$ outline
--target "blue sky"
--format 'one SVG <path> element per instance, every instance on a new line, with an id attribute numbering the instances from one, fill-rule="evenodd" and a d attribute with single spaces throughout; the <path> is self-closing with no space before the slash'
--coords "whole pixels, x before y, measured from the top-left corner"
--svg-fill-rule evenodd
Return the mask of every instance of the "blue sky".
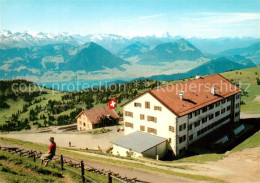
<path id="1" fill-rule="evenodd" d="M 247 36 L 254 37 L 260 37 L 260 0 L 254 0 L 195 0 L 149 1 L 142 0 L 137 1 L 133 0 L 129 1 L 109 0 L 98 1 L 48 0 L 44 1 L 34 0 L 0 0 L 0 26 L 1 30 L 10 30 L 13 32 L 23 32 L 27 30 L 38 32 L 47 32 L 54 33 L 67 32 L 73 34 L 80 34 L 84 35 L 91 34 L 105 34 L 109 33 L 127 36 L 146 35 L 160 35 L 168 31 L 172 35 L 180 35 L 186 37 L 243 37 Z"/>

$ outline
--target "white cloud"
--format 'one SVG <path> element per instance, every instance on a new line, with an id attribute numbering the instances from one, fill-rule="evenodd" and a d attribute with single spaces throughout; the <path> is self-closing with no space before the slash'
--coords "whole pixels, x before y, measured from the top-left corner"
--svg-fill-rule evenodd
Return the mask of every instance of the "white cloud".
<path id="1" fill-rule="evenodd" d="M 161 17 L 167 15 L 165 14 L 155 14 L 155 15 L 141 16 L 135 19 L 136 20 L 144 20 L 156 18 Z"/>
<path id="2" fill-rule="evenodd" d="M 149 15 L 141 16 L 129 19 L 125 19 L 119 20 L 122 22 L 133 22 L 143 20 L 148 20 L 157 18 L 165 16 L 167 14 L 155 14 L 153 15 Z"/>
<path id="3" fill-rule="evenodd" d="M 213 23 L 231 23 L 247 21 L 252 20 L 260 20 L 260 13 L 226 13 L 208 12 L 207 12 L 198 13 L 202 16 L 199 19 L 203 21 L 210 21 Z"/>

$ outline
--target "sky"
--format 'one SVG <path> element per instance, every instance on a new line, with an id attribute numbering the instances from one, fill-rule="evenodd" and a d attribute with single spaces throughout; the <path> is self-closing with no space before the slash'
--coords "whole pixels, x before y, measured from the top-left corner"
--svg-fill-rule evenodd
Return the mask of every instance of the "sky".
<path id="1" fill-rule="evenodd" d="M 173 0 L 163 1 L 133 0 L 129 1 L 117 0 L 90 1 L 68 0 L 0 0 L 0 30 L 9 30 L 13 32 L 21 32 L 28 31 L 54 33 L 68 32 L 70 34 L 79 34 L 83 35 L 92 34 L 116 34 L 126 36 L 138 36 L 155 35 L 159 36 L 168 31 L 172 36 L 216 38 L 214 37 L 260 37 L 260 0 Z"/>

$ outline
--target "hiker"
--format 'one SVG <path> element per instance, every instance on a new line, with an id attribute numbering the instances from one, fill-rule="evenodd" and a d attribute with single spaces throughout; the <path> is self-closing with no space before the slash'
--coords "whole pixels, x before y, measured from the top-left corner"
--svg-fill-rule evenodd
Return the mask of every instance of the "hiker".
<path id="1" fill-rule="evenodd" d="M 49 161 L 54 157 L 56 150 L 56 143 L 54 141 L 54 137 L 50 137 L 49 142 L 50 140 L 51 144 L 47 153 L 42 155 L 40 158 L 41 159 L 41 163 L 42 165 L 44 160 L 45 162 L 44 167 L 45 167 L 47 166 Z"/>
<path id="2" fill-rule="evenodd" d="M 69 140 L 69 147 L 71 147 L 71 142 Z"/>

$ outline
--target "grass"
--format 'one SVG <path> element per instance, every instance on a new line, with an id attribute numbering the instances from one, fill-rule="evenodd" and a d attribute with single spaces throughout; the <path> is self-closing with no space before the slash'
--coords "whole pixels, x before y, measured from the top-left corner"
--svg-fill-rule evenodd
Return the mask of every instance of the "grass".
<path id="1" fill-rule="evenodd" d="M 9 119 L 14 112 L 15 114 L 18 110 L 22 110 L 23 106 L 26 102 L 24 100 L 20 99 L 19 99 L 16 101 L 10 100 L 10 98 L 7 102 L 10 106 L 10 108 L 8 109 L 0 109 L 0 125 L 5 123 L 5 121 Z"/>
<path id="2" fill-rule="evenodd" d="M 0 169 L 1 177 L 4 181 L 5 182 L 20 182 L 24 183 L 31 182 L 38 182 L 42 183 L 47 182 L 63 182 L 62 179 L 62 175 L 61 171 L 56 168 L 46 167 L 48 168 L 43 168 L 39 163 L 39 162 L 34 163 L 31 159 L 23 157 L 19 157 L 18 155 L 9 153 L 8 152 L 0 151 Z"/>
<path id="3" fill-rule="evenodd" d="M 234 148 L 233 147 L 232 152 L 242 151 L 243 150 L 247 148 L 251 148 L 258 147 L 260 146 L 260 131 L 257 132 L 249 138 L 244 141 L 240 144 Z"/>
<path id="4" fill-rule="evenodd" d="M 247 91 L 248 93 L 248 95 L 246 96 L 242 96 L 241 100 L 245 102 L 245 105 L 241 105 L 241 110 L 242 112 L 251 113 L 260 113 L 260 100 L 257 101 L 255 97 L 260 96 L 260 85 L 257 85 L 256 78 L 260 78 L 260 67 L 255 67 L 253 68 L 245 69 L 241 70 L 233 71 L 222 73 L 220 74 L 222 75 L 226 78 L 236 83 L 240 83 L 242 89 Z"/>
<path id="5" fill-rule="evenodd" d="M 103 129 L 93 130 L 86 132 L 88 134 L 100 134 L 107 133 L 113 130 L 110 129 L 102 128 Z"/>
<path id="6" fill-rule="evenodd" d="M 89 159 L 89 160 L 105 162 L 105 163 L 119 166 L 123 166 L 129 168 L 136 168 L 144 170 L 142 171 L 146 171 L 150 172 L 151 171 L 163 173 L 178 176 L 188 178 L 196 180 L 201 180 L 215 182 L 223 182 L 223 180 L 210 177 L 202 175 L 198 175 L 182 173 L 164 169 L 156 167 L 152 167 L 144 164 L 135 160 L 133 161 L 122 161 L 122 159 L 109 158 L 93 156 L 85 154 L 83 154 L 79 152 L 71 151 L 61 149 L 57 148 L 57 153 L 72 157 L 79 159 Z M 1 137 L 0 140 L 8 143 L 9 144 L 14 144 L 20 145 L 26 148 L 37 150 L 41 150 L 42 151 L 47 149 L 47 146 L 45 145 L 38 144 L 20 140 Z"/>
<path id="7" fill-rule="evenodd" d="M 32 158 L 20 157 L 16 154 L 12 154 L 4 151 L 0 151 L 0 170 L 1 178 L 3 178 L 5 182 L 25 182 L 23 183 L 32 182 L 57 182 L 57 183 L 66 181 L 63 178 L 69 178 L 70 182 L 81 182 L 81 173 L 79 168 L 75 168 L 71 166 L 65 165 L 65 171 L 62 171 L 58 162 L 52 160 L 49 166 L 44 168 L 40 163 L 38 159 L 34 163 Z M 107 182 L 107 176 L 94 173 L 86 171 L 85 176 L 89 177 L 97 182 L 103 183 Z M 117 183 L 119 181 L 112 181 Z M 78 171 L 78 174 L 74 173 Z"/>
<path id="8" fill-rule="evenodd" d="M 222 159 L 227 156 L 224 154 L 200 154 L 202 155 L 198 155 L 187 157 L 182 158 L 178 160 L 175 160 L 174 163 L 205 163 L 211 161 L 217 161 Z"/>

